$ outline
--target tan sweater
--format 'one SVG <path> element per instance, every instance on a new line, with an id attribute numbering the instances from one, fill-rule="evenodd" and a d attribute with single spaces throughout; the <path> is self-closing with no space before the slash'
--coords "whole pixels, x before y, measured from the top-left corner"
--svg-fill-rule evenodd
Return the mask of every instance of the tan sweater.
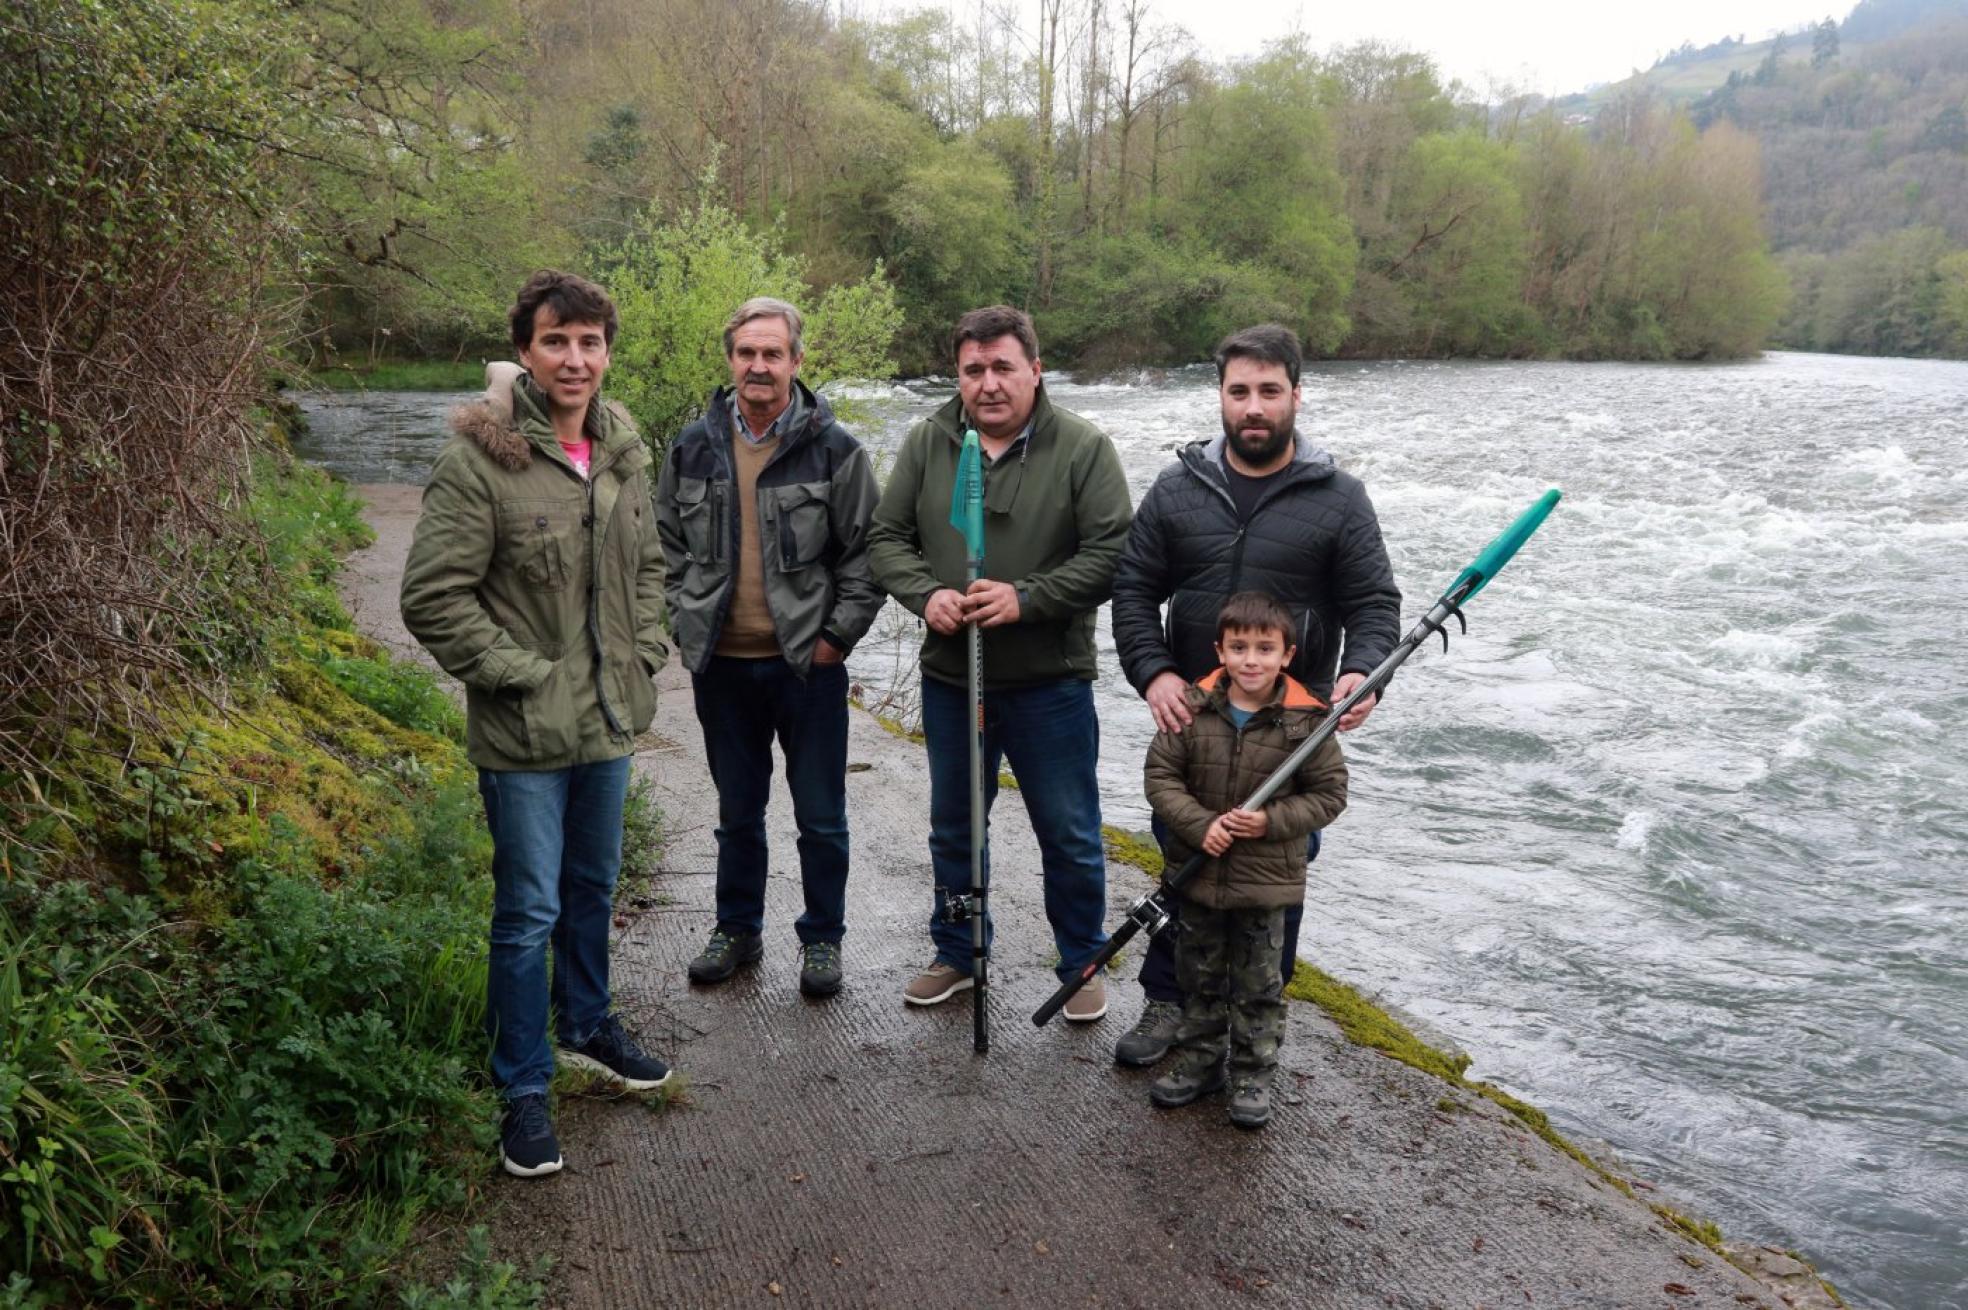
<path id="1" fill-rule="evenodd" d="M 714 651 L 719 655 L 740 658 L 772 658 L 781 654 L 765 595 L 761 536 L 756 489 L 760 472 L 777 450 L 781 437 L 755 444 L 736 434 L 732 442 L 736 481 L 736 497 L 741 518 L 738 569 L 730 606 Z"/>

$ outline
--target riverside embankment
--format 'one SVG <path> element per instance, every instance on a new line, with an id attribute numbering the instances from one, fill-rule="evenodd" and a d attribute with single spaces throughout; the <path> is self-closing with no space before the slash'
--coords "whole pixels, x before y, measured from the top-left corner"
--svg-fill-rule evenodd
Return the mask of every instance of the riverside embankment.
<path id="1" fill-rule="evenodd" d="M 1968 1308 L 1968 1119 L 1958 1090 L 1968 1076 L 1968 906 L 1957 874 L 1968 854 L 1968 696 L 1949 653 L 1968 641 L 1958 597 L 1968 583 L 1960 451 L 1968 438 L 1968 364 L 1782 354 L 1738 365 L 1318 364 L 1305 375 L 1304 424 L 1371 488 L 1413 617 L 1424 598 L 1547 484 L 1566 488 L 1561 509 L 1472 610 L 1470 636 L 1411 661 L 1367 729 L 1348 738 L 1355 797 L 1311 874 L 1305 956 L 1468 1048 L 1481 1076 L 1548 1110 L 1566 1135 L 1612 1141 L 1637 1170 L 1728 1231 L 1807 1251 L 1859 1305 Z M 1207 368 L 1097 383 L 1053 379 L 1059 399 L 1112 433 L 1138 495 L 1181 441 L 1216 424 Z M 309 452 L 360 482 L 419 481 L 439 439 L 447 397 L 382 395 L 312 405 Z M 1138 829 L 1147 715 L 1106 653 L 1099 683 L 1103 805 L 1109 822 Z M 876 458 L 948 391 L 931 381 L 847 389 Z M 917 623 L 894 609 L 849 664 L 875 703 L 886 685 L 908 692 Z"/>
<path id="2" fill-rule="evenodd" d="M 1261 1303 L 1328 1307 L 1780 1305 L 1776 1296 L 1488 1100 L 1350 1042 L 1312 1005 L 1294 1005 L 1284 1063 L 1285 1104 L 1267 1132 L 1242 1134 L 1213 1105 L 1161 1113 L 1146 1102 L 1146 1077 L 1115 1068 L 1109 1050 L 1138 1003 L 1123 986 L 1102 1023 L 1033 1029 L 1026 1017 L 1053 985 L 1035 845 L 1009 791 L 994 827 L 994 908 L 999 917 L 994 1052 L 972 1054 L 966 1001 L 923 1012 L 904 1007 L 899 988 L 925 957 L 927 784 L 918 747 L 854 714 L 849 789 L 855 855 L 844 993 L 816 1004 L 796 992 L 797 869 L 788 795 L 774 796 L 767 960 L 718 990 L 692 990 L 682 968 L 709 929 L 715 807 L 684 675 L 664 671 L 658 719 L 637 753 L 666 813 L 669 847 L 650 902 L 622 906 L 614 955 L 617 1000 L 636 1028 L 682 1071 L 683 1093 L 658 1112 L 634 1100 L 567 1100 L 561 1116 L 569 1169 L 551 1180 L 508 1188 L 494 1225 L 504 1255 L 555 1254 L 554 1302 L 570 1306 L 768 1304 L 1208 1304 L 1236 1295 Z M 343 588 L 359 627 L 396 650 L 413 649 L 396 616 L 396 580 L 418 506 L 414 487 L 363 487 L 378 542 L 351 560 Z M 1137 885 L 1120 875 L 1109 886 L 1116 914 Z"/>

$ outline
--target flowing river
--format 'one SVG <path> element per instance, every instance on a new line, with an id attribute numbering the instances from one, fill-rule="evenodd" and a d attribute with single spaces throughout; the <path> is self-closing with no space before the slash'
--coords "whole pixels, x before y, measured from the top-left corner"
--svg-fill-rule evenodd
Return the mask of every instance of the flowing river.
<path id="1" fill-rule="evenodd" d="M 1412 658 L 1367 727 L 1347 738 L 1353 797 L 1311 873 L 1303 954 L 1474 1054 L 1473 1072 L 1546 1109 L 1565 1133 L 1608 1141 L 1641 1176 L 1730 1235 L 1802 1250 L 1856 1303 L 1927 1310 L 1968 1304 L 1968 741 L 1968 511 L 1968 364 L 1779 354 L 1722 366 L 1441 363 L 1329 364 L 1307 370 L 1300 424 L 1369 486 L 1405 593 L 1404 630 L 1483 544 L 1550 485 L 1567 493 L 1547 525 L 1469 609 L 1470 635 Z M 1095 419 L 1117 442 L 1137 501 L 1178 443 L 1219 431 L 1213 372 L 1205 366 L 1086 386 L 1055 378 L 1054 400 Z M 305 400 L 313 431 L 302 453 L 357 481 L 421 482 L 453 397 L 378 393 Z M 1102 781 L 1107 821 L 1145 829 L 1139 767 L 1152 726 L 1115 664 L 1103 614 Z M 931 381 L 840 388 L 878 459 L 953 388 Z M 892 689 L 906 710 L 917 622 L 893 605 L 851 666 L 872 697 Z"/>

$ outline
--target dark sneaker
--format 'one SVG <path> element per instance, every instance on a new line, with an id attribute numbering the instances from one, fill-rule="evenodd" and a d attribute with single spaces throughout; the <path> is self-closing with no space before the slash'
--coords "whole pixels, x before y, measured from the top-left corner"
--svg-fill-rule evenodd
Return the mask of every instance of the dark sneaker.
<path id="1" fill-rule="evenodd" d="M 560 1051 L 561 1061 L 568 1066 L 597 1074 L 628 1090 L 642 1091 L 660 1087 L 667 1082 L 672 1072 L 665 1063 L 643 1051 L 636 1041 L 624 1031 L 618 1018 L 611 1014 L 605 1018 L 592 1036 L 578 1047 L 563 1047 Z"/>
<path id="2" fill-rule="evenodd" d="M 1136 1067 L 1149 1067 L 1161 1061 L 1172 1048 L 1180 1022 L 1182 1006 L 1175 1002 L 1149 1000 L 1137 1024 L 1118 1041 L 1115 1050 L 1115 1060 L 1121 1064 Z"/>
<path id="3" fill-rule="evenodd" d="M 1268 1079 L 1242 1077 L 1231 1089 L 1228 1112 L 1229 1121 L 1241 1128 L 1254 1130 L 1263 1128 L 1272 1116 L 1271 1088 Z"/>
<path id="4" fill-rule="evenodd" d="M 544 1093 L 515 1098 L 508 1103 L 501 1129 L 503 1166 L 510 1175 L 525 1178 L 536 1177 L 558 1172 L 564 1165 L 554 1132 Z"/>
<path id="5" fill-rule="evenodd" d="M 941 961 L 937 961 L 905 987 L 904 998 L 907 1003 L 919 1006 L 929 1006 L 941 1003 L 960 991 L 972 989 L 974 982 L 971 973 Z"/>
<path id="6" fill-rule="evenodd" d="M 814 943 L 803 946 L 799 985 L 800 992 L 809 996 L 820 997 L 831 996 L 839 991 L 842 985 L 841 949 L 838 943 Z"/>
<path id="7" fill-rule="evenodd" d="M 713 932 L 706 947 L 688 966 L 688 975 L 692 982 L 706 984 L 719 983 L 731 977 L 739 967 L 760 960 L 764 952 L 760 935 L 755 933 L 731 935 L 719 930 Z"/>
<path id="8" fill-rule="evenodd" d="M 1225 1063 L 1222 1058 L 1187 1050 L 1174 1066 L 1151 1084 L 1150 1099 L 1155 1105 L 1167 1108 L 1184 1106 L 1223 1089 L 1227 1080 Z"/>

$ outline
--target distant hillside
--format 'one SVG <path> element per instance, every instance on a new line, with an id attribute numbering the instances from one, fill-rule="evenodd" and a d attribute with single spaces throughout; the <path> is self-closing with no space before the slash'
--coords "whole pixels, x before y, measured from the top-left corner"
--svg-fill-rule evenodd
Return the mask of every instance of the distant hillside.
<path id="1" fill-rule="evenodd" d="M 1773 248 L 1835 252 L 1858 240 L 1915 226 L 1940 227 L 1956 245 L 1968 244 L 1968 0 L 1963 0 L 1961 16 L 1948 16 L 1827 61 L 1818 67 L 1786 65 L 1773 77 L 1732 80 L 1695 103 L 1690 112 L 1699 125 L 1725 120 L 1755 135 L 1763 147 L 1767 216 Z"/>
<path id="2" fill-rule="evenodd" d="M 1627 81 L 1558 102 L 1570 121 L 1595 120 L 1603 107 L 1640 98 L 1682 104 L 1700 127 L 1726 123 L 1754 135 L 1762 150 L 1767 235 L 1792 285 L 1792 304 L 1777 337 L 1785 345 L 1866 353 L 1968 354 L 1968 219 L 1968 0 L 1862 0 L 1841 25 L 1826 23 L 1755 44 L 1734 37 L 1700 49 L 1685 45 Z"/>
<path id="3" fill-rule="evenodd" d="M 1766 81 L 1778 68 L 1786 71 L 1823 65 L 1828 60 L 1818 32 L 1825 24 L 1806 24 L 1772 37 L 1750 41 L 1744 33 L 1698 48 L 1690 42 L 1662 56 L 1649 68 L 1618 82 L 1598 85 L 1556 100 L 1562 114 L 1591 115 L 1618 97 L 1643 88 L 1673 104 L 1689 105 L 1735 81 L 1754 80 L 1760 68 Z M 1869 47 L 1948 20 L 1968 18 L 1968 0 L 1861 0 L 1842 23 L 1834 25 L 1833 58 L 1850 62 L 1869 53 Z"/>

